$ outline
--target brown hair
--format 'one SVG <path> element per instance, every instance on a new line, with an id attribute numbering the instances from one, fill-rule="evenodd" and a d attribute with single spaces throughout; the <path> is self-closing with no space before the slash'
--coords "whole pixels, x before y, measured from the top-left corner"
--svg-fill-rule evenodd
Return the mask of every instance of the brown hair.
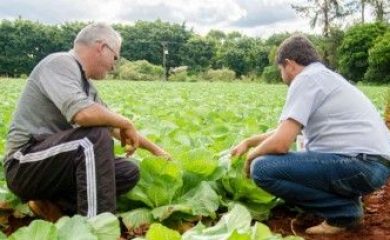
<path id="1" fill-rule="evenodd" d="M 284 65 L 286 59 L 293 60 L 297 63 L 303 66 L 306 66 L 314 62 L 321 61 L 318 53 L 311 41 L 304 36 L 300 34 L 294 34 L 282 42 L 277 51 L 276 58 L 276 64 L 280 65 Z"/>

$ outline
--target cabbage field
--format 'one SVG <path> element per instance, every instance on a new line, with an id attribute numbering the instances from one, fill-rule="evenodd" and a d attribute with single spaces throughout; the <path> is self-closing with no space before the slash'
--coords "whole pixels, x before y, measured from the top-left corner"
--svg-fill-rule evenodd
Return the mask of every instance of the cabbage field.
<path id="1" fill-rule="evenodd" d="M 245 137 L 268 130 L 276 126 L 278 117 L 282 109 L 287 89 L 285 85 L 267 85 L 258 83 L 206 82 L 182 83 L 114 81 L 101 81 L 96 83 L 102 97 L 111 109 L 132 119 L 141 133 L 167 150 L 172 155 L 173 161 L 155 158 L 145 151 L 140 150 L 134 155 L 141 167 L 141 179 L 135 188 L 118 199 L 119 211 L 117 215 L 122 218 L 126 232 L 125 238 L 156 240 L 162 239 L 207 240 L 227 239 L 231 240 L 302 239 L 296 236 L 283 237 L 270 231 L 263 221 L 269 218 L 271 209 L 282 202 L 257 187 L 242 175 L 243 159 L 230 159 L 229 149 Z M 54 224 L 40 220 L 35 220 L 29 225 L 14 232 L 8 239 L 70 239 L 74 240 L 81 239 L 120 239 L 120 225 L 117 217 L 112 214 L 105 213 L 90 219 L 80 216 L 64 217 Z M 0 155 L 4 154 L 6 132 L 16 103 L 25 81 L 16 79 L 0 79 Z M 9 224 L 7 216 L 11 214 L 19 218 L 32 215 L 27 207 L 8 191 L 1 171 L 0 178 L 0 226 L 5 232 Z M 383 113 L 386 87 L 360 87 L 369 97 L 379 109 Z M 114 151 L 119 155 L 124 153 L 117 142 Z M 0 239 L 6 239 L 5 235 L 0 235 Z"/>

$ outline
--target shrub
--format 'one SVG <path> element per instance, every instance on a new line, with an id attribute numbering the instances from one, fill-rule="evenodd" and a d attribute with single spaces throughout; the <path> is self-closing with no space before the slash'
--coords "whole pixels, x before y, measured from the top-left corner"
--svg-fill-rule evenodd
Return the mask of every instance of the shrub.
<path id="1" fill-rule="evenodd" d="M 282 81 L 282 80 L 279 69 L 278 68 L 276 65 L 270 65 L 272 66 L 265 67 L 262 74 L 262 79 L 267 83 L 281 83 Z"/>
<path id="2" fill-rule="evenodd" d="M 19 78 L 26 79 L 28 78 L 28 75 L 26 74 L 21 74 L 19 77 Z"/>
<path id="3" fill-rule="evenodd" d="M 177 72 L 179 73 L 174 73 L 170 75 L 168 81 L 188 81 L 190 80 L 188 74 L 186 70 L 185 71 Z"/>
<path id="4" fill-rule="evenodd" d="M 377 38 L 378 37 L 383 35 L 388 27 L 385 23 L 371 23 L 369 24 L 362 24 L 356 25 L 347 30 L 345 34 L 341 45 L 338 49 L 338 53 L 339 57 L 338 62 L 339 69 L 342 75 L 346 77 L 349 80 L 356 82 L 362 80 L 367 69 L 369 64 L 368 59 L 369 50 L 374 44 Z"/>
<path id="5" fill-rule="evenodd" d="M 389 84 L 390 82 L 390 42 L 390 30 L 385 35 L 377 39 L 373 47 L 369 51 L 369 56 L 368 58 L 369 66 L 365 75 L 364 80 L 368 82 L 372 82 L 384 84 Z"/>
<path id="6" fill-rule="evenodd" d="M 120 65 L 116 71 L 113 75 L 114 79 L 130 80 L 141 81 L 145 81 L 158 80 L 162 79 L 164 72 L 163 68 L 161 66 L 157 66 L 152 64 L 145 60 L 134 61 L 122 60 L 121 59 Z"/>
<path id="7" fill-rule="evenodd" d="M 222 69 L 210 69 L 203 74 L 203 79 L 209 81 L 232 81 L 234 80 L 236 75 L 235 72 L 229 69 L 224 68 Z"/>
<path id="8" fill-rule="evenodd" d="M 261 79 L 261 75 L 260 75 L 255 72 L 250 72 L 250 73 L 246 75 L 241 77 L 241 81 L 246 82 L 259 82 L 263 79 Z"/>

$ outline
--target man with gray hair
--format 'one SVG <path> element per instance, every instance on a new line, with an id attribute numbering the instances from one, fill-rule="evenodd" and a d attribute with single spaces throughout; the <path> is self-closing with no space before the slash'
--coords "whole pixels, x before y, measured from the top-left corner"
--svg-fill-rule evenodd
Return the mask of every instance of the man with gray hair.
<path id="1" fill-rule="evenodd" d="M 283 80 L 289 87 L 286 101 L 279 120 L 279 125 L 275 130 L 248 138 L 244 140 L 232 150 L 232 155 L 241 156 L 253 147 L 247 156 L 246 166 L 245 170 L 259 187 L 309 212 L 319 215 L 325 219 L 321 224 L 306 229 L 307 234 L 334 234 L 356 226 L 362 221 L 363 215 L 361 196 L 374 191 L 384 185 L 390 174 L 390 134 L 379 114 L 373 105 L 364 94 L 338 74 L 330 70 L 323 65 L 315 48 L 307 38 L 301 35 L 293 35 L 282 43 L 278 50 L 276 61 L 279 67 Z M 302 131 L 304 138 L 306 151 L 298 152 L 288 152 L 297 136 Z"/>
<path id="2" fill-rule="evenodd" d="M 119 57 L 122 38 L 111 26 L 101 23 L 89 24 L 79 32 L 74 42 L 74 47 L 71 51 L 51 54 L 42 60 L 33 70 L 30 75 L 18 104 L 8 133 L 5 162 L 6 179 L 9 189 L 23 200 L 27 202 L 35 214 L 55 222 L 63 213 L 84 215 L 91 217 L 103 212 L 116 212 L 116 196 L 125 193 L 135 186 L 139 178 L 139 168 L 126 158 L 115 158 L 113 150 L 113 137 L 121 140 L 122 146 L 126 146 L 126 150 L 129 156 L 139 147 L 146 149 L 155 155 L 169 158 L 169 154 L 139 134 L 129 119 L 110 110 L 101 99 L 90 79 L 99 80 L 104 79 L 107 73 L 112 70 Z"/>

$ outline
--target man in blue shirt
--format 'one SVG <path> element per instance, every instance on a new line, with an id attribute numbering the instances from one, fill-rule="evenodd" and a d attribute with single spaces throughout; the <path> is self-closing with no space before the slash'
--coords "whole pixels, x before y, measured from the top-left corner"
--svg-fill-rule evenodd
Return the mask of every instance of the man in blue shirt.
<path id="1" fill-rule="evenodd" d="M 237 156 L 245 154 L 249 149 L 254 148 L 248 153 L 245 169 L 258 186 L 275 195 L 308 211 L 324 217 L 325 221 L 319 225 L 306 229 L 307 234 L 334 234 L 356 225 L 361 222 L 363 215 L 361 196 L 381 187 L 386 181 L 390 173 L 390 134 L 379 114 L 373 105 L 365 95 L 341 76 L 325 67 L 320 61 L 319 55 L 309 40 L 302 35 L 293 35 L 282 43 L 278 50 L 276 61 L 281 72 L 283 81 L 289 86 L 287 98 L 280 118 L 278 127 L 272 131 L 245 139 L 232 150 L 232 155 Z M 302 131 L 305 141 L 305 152 L 289 152 L 290 147 Z"/>

